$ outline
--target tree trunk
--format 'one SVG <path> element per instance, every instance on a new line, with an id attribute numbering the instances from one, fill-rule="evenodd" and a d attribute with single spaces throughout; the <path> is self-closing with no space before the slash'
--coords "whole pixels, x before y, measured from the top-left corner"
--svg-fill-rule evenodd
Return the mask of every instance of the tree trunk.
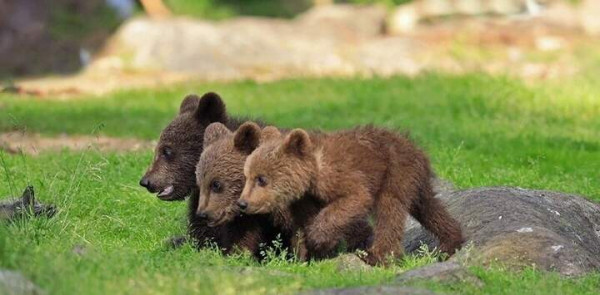
<path id="1" fill-rule="evenodd" d="M 313 0 L 313 4 L 314 6 L 318 6 L 329 5 L 334 4 L 334 0 Z"/>
<path id="2" fill-rule="evenodd" d="M 170 10 L 165 6 L 162 0 L 140 0 L 141 3 L 145 11 L 149 16 L 153 18 L 156 17 L 163 17 L 170 16 L 171 14 Z"/>

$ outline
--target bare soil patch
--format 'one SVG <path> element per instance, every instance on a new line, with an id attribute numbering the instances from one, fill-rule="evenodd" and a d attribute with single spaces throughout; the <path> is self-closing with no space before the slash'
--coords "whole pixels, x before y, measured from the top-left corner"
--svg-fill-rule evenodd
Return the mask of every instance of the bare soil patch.
<path id="1" fill-rule="evenodd" d="M 59 151 L 65 149 L 74 151 L 91 150 L 95 150 L 103 152 L 127 152 L 153 149 L 155 143 L 151 141 L 147 141 L 136 139 L 116 138 L 101 136 L 77 136 L 61 135 L 54 137 L 46 137 L 39 134 L 32 134 L 21 132 L 8 132 L 6 133 L 0 133 L 0 149 L 12 154 L 24 153 L 30 155 L 37 155 L 42 152 L 47 151 Z"/>

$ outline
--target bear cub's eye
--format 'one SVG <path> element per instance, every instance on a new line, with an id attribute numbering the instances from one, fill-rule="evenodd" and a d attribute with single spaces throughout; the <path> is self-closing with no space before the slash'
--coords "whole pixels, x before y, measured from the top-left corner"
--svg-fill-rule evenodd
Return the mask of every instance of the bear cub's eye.
<path id="1" fill-rule="evenodd" d="M 162 155 L 167 158 L 171 158 L 173 154 L 173 153 L 172 149 L 168 147 L 164 147 L 162 151 Z"/>
<path id="2" fill-rule="evenodd" d="M 256 177 L 256 182 L 260 187 L 264 187 L 268 184 L 265 176 L 260 175 Z"/>
<path id="3" fill-rule="evenodd" d="M 222 186 L 220 182 L 215 180 L 210 183 L 210 190 L 214 193 L 220 193 L 222 190 Z"/>

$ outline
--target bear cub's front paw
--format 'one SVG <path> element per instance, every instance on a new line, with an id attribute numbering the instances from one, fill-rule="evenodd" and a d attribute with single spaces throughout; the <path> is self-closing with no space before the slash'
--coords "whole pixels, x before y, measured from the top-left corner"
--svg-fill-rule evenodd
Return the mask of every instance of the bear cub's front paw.
<path id="1" fill-rule="evenodd" d="M 315 256 L 319 256 L 326 255 L 326 253 L 333 251 L 337 245 L 338 241 L 333 233 L 327 232 L 319 228 L 310 228 L 307 232 L 306 238 L 306 242 L 307 248 L 314 252 Z"/>

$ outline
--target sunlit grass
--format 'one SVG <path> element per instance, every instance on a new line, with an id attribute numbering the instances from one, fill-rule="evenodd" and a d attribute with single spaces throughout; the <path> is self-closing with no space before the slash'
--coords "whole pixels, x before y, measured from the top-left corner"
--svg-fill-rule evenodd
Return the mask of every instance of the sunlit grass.
<path id="1" fill-rule="evenodd" d="M 451 76 L 428 74 L 413 79 L 401 77 L 386 79 L 308 79 L 259 84 L 253 82 L 186 84 L 160 89 L 118 92 L 104 97 L 81 97 L 65 101 L 0 95 L 0 130 L 24 130 L 50 136 L 63 133 L 156 139 L 161 129 L 174 116 L 185 93 L 215 91 L 223 96 L 232 115 L 249 115 L 283 127 L 320 128 L 330 130 L 371 123 L 396 129 L 409 130 L 413 138 L 429 152 L 437 174 L 463 188 L 478 186 L 505 185 L 564 191 L 583 195 L 593 200 L 600 200 L 598 160 L 600 156 L 600 86 L 587 80 L 526 84 L 514 79 L 481 75 Z M 36 157 L 0 153 L 0 196 L 18 196 L 26 185 L 34 184 L 39 200 L 57 205 L 60 210 L 56 217 L 0 225 L 0 268 L 18 269 L 51 294 L 163 294 L 167 293 L 236 294 L 292 293 L 298 290 L 391 283 L 397 273 L 435 261 L 435 256 L 409 257 L 389 268 L 377 268 L 371 272 L 340 273 L 334 262 L 302 263 L 274 255 L 261 264 L 246 256 L 224 257 L 212 248 L 198 252 L 188 246 L 177 250 L 166 250 L 162 241 L 185 231 L 185 204 L 161 202 L 138 186 L 137 182 L 151 160 L 152 152 L 102 154 L 91 150 L 82 152 L 48 152 Z M 450 293 L 479 294 L 594 294 L 600 286 L 598 273 L 574 280 L 533 270 L 517 273 L 500 269 L 476 269 L 471 270 L 484 284 L 480 287 L 467 282 L 450 284 L 424 283 L 424 287 Z"/>

